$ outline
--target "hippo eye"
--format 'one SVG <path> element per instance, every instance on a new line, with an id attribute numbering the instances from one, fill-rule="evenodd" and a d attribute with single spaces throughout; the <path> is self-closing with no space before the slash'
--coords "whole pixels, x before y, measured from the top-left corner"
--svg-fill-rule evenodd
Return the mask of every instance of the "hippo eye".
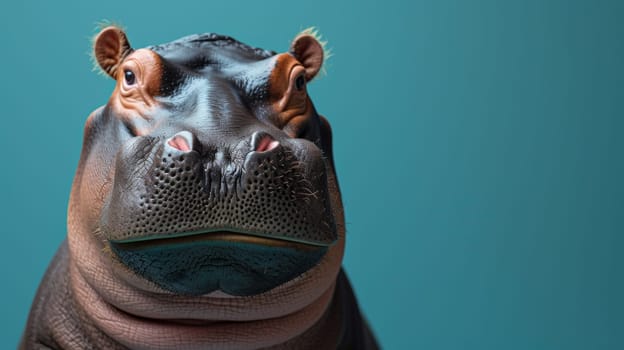
<path id="1" fill-rule="evenodd" d="M 301 74 L 296 78 L 295 83 L 296 88 L 298 91 L 302 91 L 305 85 L 305 78 L 303 74 Z"/>
<path id="2" fill-rule="evenodd" d="M 135 83 L 136 79 L 135 74 L 130 70 L 124 70 L 124 78 L 127 85 L 132 85 Z"/>

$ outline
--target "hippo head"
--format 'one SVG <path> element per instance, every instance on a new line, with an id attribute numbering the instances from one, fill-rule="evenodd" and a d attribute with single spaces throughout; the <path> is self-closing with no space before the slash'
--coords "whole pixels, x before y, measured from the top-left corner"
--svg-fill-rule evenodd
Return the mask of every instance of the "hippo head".
<path id="1" fill-rule="evenodd" d="M 97 242 L 118 276 L 150 288 L 181 295 L 202 295 L 217 291 L 236 296 L 247 296 L 262 293 L 294 279 L 333 256 L 334 265 L 340 264 L 344 241 L 341 203 L 333 166 L 329 123 L 317 113 L 305 87 L 318 73 L 323 62 L 323 46 L 312 33 L 305 32 L 295 37 L 288 52 L 278 53 L 250 47 L 229 37 L 215 34 L 193 35 L 165 44 L 139 49 L 132 48 L 124 32 L 116 27 L 106 27 L 95 37 L 94 58 L 101 69 L 117 83 L 107 104 L 93 112 L 86 123 L 82 153 L 71 196 L 69 222 L 70 231 L 84 232 L 69 240 L 89 239 Z"/>

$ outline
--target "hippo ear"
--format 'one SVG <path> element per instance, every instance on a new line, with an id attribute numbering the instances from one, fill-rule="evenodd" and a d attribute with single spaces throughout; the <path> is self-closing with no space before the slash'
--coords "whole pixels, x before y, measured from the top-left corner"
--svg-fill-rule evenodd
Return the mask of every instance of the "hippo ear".
<path id="1" fill-rule="evenodd" d="M 305 68 L 305 75 L 306 81 L 311 81 L 317 74 L 320 70 L 324 59 L 324 43 L 319 40 L 316 32 L 312 29 L 307 29 L 295 37 L 291 44 L 290 51 L 293 56 L 300 62 L 302 63 Z"/>
<path id="2" fill-rule="evenodd" d="M 105 73 L 115 79 L 117 78 L 117 69 L 126 56 L 132 52 L 132 49 L 123 30 L 114 26 L 110 26 L 102 29 L 96 36 L 94 42 L 94 58 Z"/>

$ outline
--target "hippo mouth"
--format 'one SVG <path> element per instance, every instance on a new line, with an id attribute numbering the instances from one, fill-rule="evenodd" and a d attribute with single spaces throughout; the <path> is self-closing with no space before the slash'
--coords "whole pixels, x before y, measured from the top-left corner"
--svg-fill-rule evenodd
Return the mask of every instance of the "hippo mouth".
<path id="1" fill-rule="evenodd" d="M 179 234 L 172 237 L 135 240 L 111 241 L 110 246 L 120 261 L 137 273 L 164 289 L 178 294 L 191 295 L 200 295 L 219 290 L 231 295 L 240 296 L 259 294 L 294 278 L 315 265 L 327 251 L 327 247 L 250 235 L 229 231 L 214 231 Z"/>
<path id="2" fill-rule="evenodd" d="M 118 156 L 112 194 L 103 211 L 101 230 L 118 259 L 136 273 L 164 289 L 179 294 L 200 295 L 219 290 L 231 295 L 249 295 L 262 293 L 294 278 L 317 264 L 328 249 L 337 239 L 335 225 L 329 202 L 324 159 L 316 147 L 308 141 L 278 140 L 258 131 L 246 142 L 232 142 L 230 149 L 200 148 L 190 132 L 180 132 L 168 139 L 136 138 L 123 147 Z"/>

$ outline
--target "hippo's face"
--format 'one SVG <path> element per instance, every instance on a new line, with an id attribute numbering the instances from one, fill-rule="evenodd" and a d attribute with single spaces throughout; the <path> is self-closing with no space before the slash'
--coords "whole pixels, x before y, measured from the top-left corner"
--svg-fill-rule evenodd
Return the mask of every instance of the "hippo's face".
<path id="1" fill-rule="evenodd" d="M 117 82 L 108 104 L 94 112 L 86 123 L 84 144 L 70 208 L 82 223 L 99 240 L 120 274 L 127 274 L 170 292 L 189 295 L 200 295 L 219 290 L 231 295 L 250 295 L 264 292 L 297 277 L 321 262 L 342 238 L 337 229 L 341 213 L 331 156 L 331 133 L 326 120 L 318 115 L 306 91 L 306 85 L 318 72 L 323 61 L 323 48 L 313 35 L 303 33 L 294 39 L 290 52 L 281 54 L 252 48 L 228 37 L 212 34 L 189 36 L 167 44 L 136 50 L 131 48 L 124 33 L 117 27 L 107 27 L 97 35 L 94 46 L 96 62 Z"/>

